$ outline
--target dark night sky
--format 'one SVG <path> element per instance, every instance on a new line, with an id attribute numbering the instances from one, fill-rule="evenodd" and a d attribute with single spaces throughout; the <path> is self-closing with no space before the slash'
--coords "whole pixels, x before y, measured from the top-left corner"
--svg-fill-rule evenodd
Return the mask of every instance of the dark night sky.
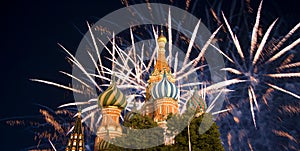
<path id="1" fill-rule="evenodd" d="M 62 104 L 68 102 L 72 99 L 66 91 L 55 87 L 29 81 L 30 78 L 36 78 L 49 80 L 65 84 L 70 83 L 70 79 L 57 72 L 61 70 L 70 72 L 71 68 L 65 58 L 66 54 L 58 47 L 57 42 L 61 43 L 69 49 L 75 51 L 82 37 L 82 36 L 75 26 L 85 33 L 87 29 L 86 25 L 86 21 L 95 20 L 123 6 L 119 0 L 113 0 L 115 2 L 98 0 L 73 2 L 75 1 L 50 0 L 46 1 L 28 0 L 18 1 L 0 2 L 1 9 L 0 10 L 1 22 L 0 26 L 1 34 L 1 56 L 0 54 L 2 88 L 1 91 L 2 96 L 1 101 L 0 119 L 11 117 L 20 116 L 34 115 L 38 114 L 38 108 L 35 104 L 40 104 L 45 105 L 53 109 Z M 19 128 L 7 126 L 3 121 L 0 121 L 1 129 L 1 135 L 0 139 L 1 145 L 1 151 L 11 150 L 10 151 L 22 149 L 34 144 L 31 134 Z M 296 21 L 299 21 L 299 10 L 297 13 L 297 0 L 280 0 L 280 3 L 276 2 L 276 8 L 272 11 L 278 11 L 281 15 L 286 16 L 293 15 L 297 17 Z M 274 0 L 265 0 L 266 3 L 275 2 Z M 269 6 L 264 3 L 264 8 Z"/>

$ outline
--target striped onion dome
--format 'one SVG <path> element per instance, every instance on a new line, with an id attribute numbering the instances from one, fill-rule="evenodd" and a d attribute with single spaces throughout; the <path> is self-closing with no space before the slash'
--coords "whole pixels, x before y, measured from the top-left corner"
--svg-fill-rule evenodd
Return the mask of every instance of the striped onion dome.
<path id="1" fill-rule="evenodd" d="M 190 103 L 188 104 L 191 106 L 188 106 L 194 109 L 199 109 L 203 111 L 205 111 L 207 108 L 206 102 L 200 97 L 197 91 L 198 90 L 195 90 L 192 96 L 189 100 Z"/>
<path id="2" fill-rule="evenodd" d="M 176 100 L 178 99 L 179 95 L 179 90 L 174 83 L 170 82 L 167 77 L 165 72 L 164 72 L 162 80 L 157 83 L 157 84 L 152 87 L 151 93 L 154 100 L 156 99 L 165 98 L 172 98 Z"/>
<path id="3" fill-rule="evenodd" d="M 127 103 L 125 95 L 118 89 L 114 80 L 112 80 L 111 84 L 103 93 L 99 95 L 98 100 L 99 105 L 102 107 L 112 106 L 116 106 L 116 107 L 124 109 L 126 107 Z"/>
<path id="4" fill-rule="evenodd" d="M 97 144 L 97 150 L 108 150 L 110 146 L 110 142 L 102 139 L 103 140 L 99 140 L 101 141 Z"/>

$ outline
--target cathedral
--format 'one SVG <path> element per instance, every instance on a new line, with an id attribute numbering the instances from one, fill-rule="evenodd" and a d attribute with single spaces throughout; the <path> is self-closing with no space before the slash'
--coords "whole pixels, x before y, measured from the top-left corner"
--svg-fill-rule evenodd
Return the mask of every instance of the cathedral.
<path id="1" fill-rule="evenodd" d="M 161 127 L 166 130 L 167 128 L 167 123 L 166 119 L 169 114 L 179 114 L 179 105 L 180 91 L 175 84 L 176 80 L 173 76 L 170 68 L 167 62 L 165 54 L 165 46 L 167 42 L 167 38 L 163 34 L 162 30 L 161 33 L 157 40 L 158 44 L 157 57 L 156 63 L 153 71 L 149 78 L 147 87 L 146 92 L 146 96 L 145 101 L 140 111 L 143 116 L 147 116 L 151 118 Z M 119 118 L 121 114 L 122 110 L 124 110 L 127 105 L 126 97 L 117 86 L 117 84 L 113 78 L 110 85 L 104 92 L 99 95 L 98 99 L 98 103 L 101 108 L 102 116 L 102 120 L 100 125 L 97 130 L 97 137 L 95 138 L 94 151 L 98 151 L 103 149 L 108 144 L 104 140 L 119 137 L 126 134 L 122 134 L 122 128 L 120 124 Z M 75 127 L 71 135 L 67 146 L 66 151 L 84 151 L 84 145 L 82 128 L 80 114 L 77 119 Z M 189 105 L 195 109 L 197 109 L 203 113 L 206 108 L 206 103 L 201 99 L 196 90 L 189 101 Z M 174 140 L 165 136 L 165 144 L 170 144 L 174 143 Z"/>

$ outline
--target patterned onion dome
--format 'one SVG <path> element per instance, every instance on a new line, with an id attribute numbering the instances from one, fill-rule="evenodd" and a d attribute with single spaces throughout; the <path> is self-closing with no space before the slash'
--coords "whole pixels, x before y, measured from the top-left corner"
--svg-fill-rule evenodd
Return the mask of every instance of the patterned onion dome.
<path id="1" fill-rule="evenodd" d="M 116 107 L 124 109 L 125 108 L 127 104 L 126 97 L 124 95 L 117 87 L 114 80 L 112 80 L 111 84 L 103 93 L 99 95 L 98 100 L 99 105 L 102 107 L 112 106 L 116 106 Z"/>
<path id="2" fill-rule="evenodd" d="M 167 77 L 165 72 L 164 72 L 162 80 L 157 83 L 157 84 L 152 87 L 151 93 L 154 100 L 156 99 L 163 98 L 172 98 L 176 100 L 178 99 L 179 95 L 179 90 L 174 83 L 170 82 Z"/>
<path id="3" fill-rule="evenodd" d="M 207 108 L 206 102 L 200 97 L 197 91 L 198 90 L 195 90 L 192 96 L 189 100 L 190 103 L 189 104 L 191 108 L 196 109 L 202 109 L 202 111 L 205 111 Z"/>

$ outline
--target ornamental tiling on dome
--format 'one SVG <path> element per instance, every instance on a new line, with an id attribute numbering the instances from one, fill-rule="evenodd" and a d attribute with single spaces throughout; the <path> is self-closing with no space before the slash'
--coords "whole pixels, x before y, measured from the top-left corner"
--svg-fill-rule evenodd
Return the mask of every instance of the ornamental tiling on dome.
<path id="1" fill-rule="evenodd" d="M 113 138 L 118 137 L 122 135 L 122 128 L 119 120 L 122 110 L 126 107 L 127 103 L 126 97 L 124 95 L 117 87 L 114 78 L 113 78 L 110 85 L 103 93 L 99 95 L 98 100 L 99 105 L 102 109 L 101 110 L 102 116 L 101 123 L 97 130 L 97 138 L 96 136 L 95 141 L 94 150 L 97 151 L 105 149 L 103 147 L 107 145 L 108 143 L 107 141 Z"/>
<path id="2" fill-rule="evenodd" d="M 120 89 L 118 89 L 116 85 L 115 80 L 112 80 L 110 85 L 103 93 L 99 95 L 98 100 L 99 106 L 103 108 L 108 107 L 117 107 L 123 109 L 126 107 L 127 103 L 126 98 L 123 93 L 122 93 Z"/>
<path id="3" fill-rule="evenodd" d="M 152 97 L 154 100 L 162 98 L 174 98 L 172 99 L 177 100 L 179 96 L 179 90 L 174 83 L 170 82 L 167 77 L 166 74 L 164 72 L 162 80 L 157 83 L 152 87 L 151 92 Z"/>
<path id="4" fill-rule="evenodd" d="M 205 112 L 207 108 L 207 106 L 205 100 L 200 96 L 199 95 L 197 90 L 194 90 L 194 92 L 192 96 L 189 100 L 189 107 L 195 110 L 197 110 L 201 112 Z"/>

